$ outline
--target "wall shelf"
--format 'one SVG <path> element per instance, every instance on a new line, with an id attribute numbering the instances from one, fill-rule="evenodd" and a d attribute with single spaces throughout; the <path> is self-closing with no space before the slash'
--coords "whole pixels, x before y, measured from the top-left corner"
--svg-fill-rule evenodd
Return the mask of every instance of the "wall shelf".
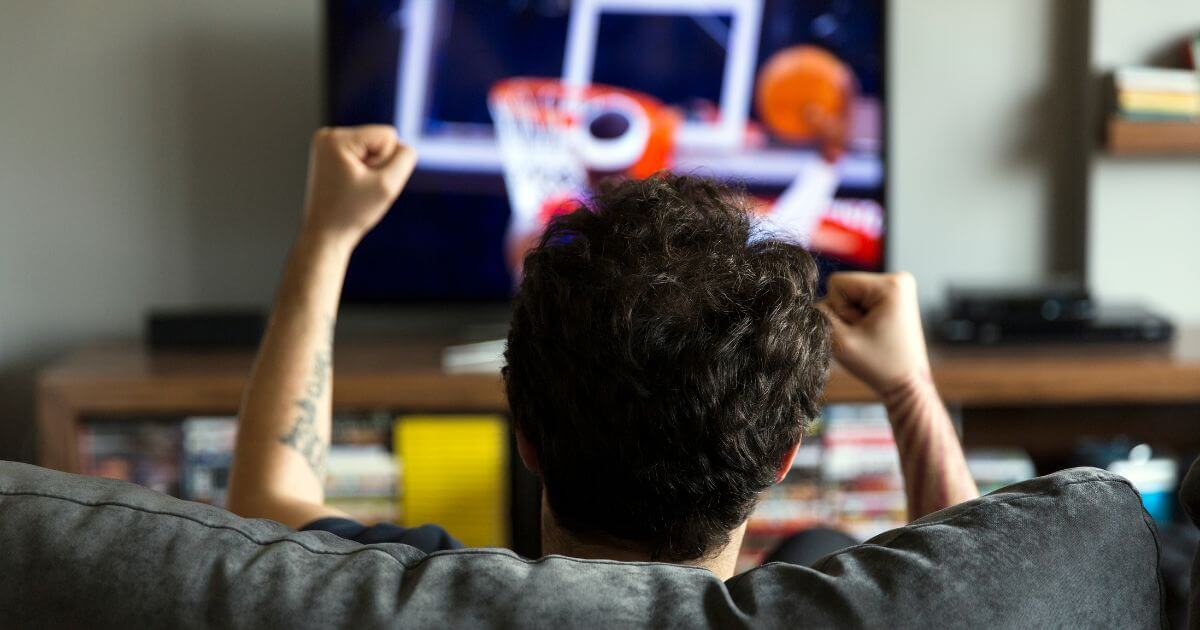
<path id="1" fill-rule="evenodd" d="M 1132 121 L 1113 115 L 1107 120 L 1107 152 L 1112 155 L 1121 156 L 1189 156 L 1200 157 L 1200 121 Z"/>

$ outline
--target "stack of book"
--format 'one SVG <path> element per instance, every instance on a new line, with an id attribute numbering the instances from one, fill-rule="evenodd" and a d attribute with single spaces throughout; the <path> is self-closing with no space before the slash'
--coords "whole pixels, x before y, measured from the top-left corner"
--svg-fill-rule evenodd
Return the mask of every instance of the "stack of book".
<path id="1" fill-rule="evenodd" d="M 398 486 L 400 463 L 389 447 L 392 441 L 393 417 L 385 412 L 352 414 L 348 413 L 334 414 L 330 450 L 328 456 L 325 488 L 326 504 L 341 510 L 360 522 L 369 523 L 400 521 Z"/>
<path id="2" fill-rule="evenodd" d="M 1114 79 L 1116 92 L 1117 112 L 1123 119 L 1137 121 L 1200 121 L 1200 74 L 1193 70 L 1144 67 L 1122 67 L 1115 72 Z"/>
<path id="3" fill-rule="evenodd" d="M 183 437 L 180 472 L 180 497 L 188 500 L 202 502 L 224 507 L 237 431 L 236 417 L 195 417 L 185 419 L 181 424 Z"/>
<path id="4" fill-rule="evenodd" d="M 380 444 L 364 445 L 332 445 L 329 454 L 325 487 L 326 505 L 345 512 L 358 521 L 370 524 L 381 522 L 394 522 L 399 520 L 397 495 L 398 463 L 384 445 Z"/>
<path id="5" fill-rule="evenodd" d="M 232 417 L 191 417 L 179 422 L 153 421 L 108 421 L 88 423 L 79 434 L 79 449 L 83 473 L 128 481 L 188 500 L 225 506 L 237 430 L 237 419 Z M 390 449 L 392 426 L 391 414 L 372 414 L 338 415 L 334 420 L 332 442 L 327 462 L 326 499 L 328 504 L 345 512 L 355 519 L 369 523 L 398 520 L 399 462 Z"/>
<path id="6" fill-rule="evenodd" d="M 825 415 L 824 456 L 822 463 L 822 477 L 826 485 L 831 509 L 836 515 L 834 526 L 853 536 L 864 540 L 890 529 L 904 525 L 907 521 L 906 500 L 898 453 L 886 411 L 882 405 L 838 405 L 828 407 Z"/>
<path id="7" fill-rule="evenodd" d="M 179 457 L 181 437 L 179 424 L 153 421 L 140 422 L 107 420 L 89 423 L 82 427 L 78 437 L 81 469 L 84 474 L 133 482 L 166 494 L 177 494 L 179 489 Z"/>

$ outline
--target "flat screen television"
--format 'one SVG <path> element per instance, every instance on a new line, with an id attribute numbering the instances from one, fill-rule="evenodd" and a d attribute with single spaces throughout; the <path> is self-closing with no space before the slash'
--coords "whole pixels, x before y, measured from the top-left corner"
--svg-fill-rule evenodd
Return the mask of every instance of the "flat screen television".
<path id="1" fill-rule="evenodd" d="M 562 174 L 573 199 L 584 199 L 600 177 L 639 177 L 659 168 L 711 176 L 736 185 L 751 194 L 763 228 L 797 237 L 817 255 L 824 269 L 882 269 L 886 228 L 884 0 L 328 0 L 326 7 L 326 119 L 330 125 L 392 123 L 421 156 L 409 186 L 383 222 L 366 237 L 353 256 L 343 292 L 346 301 L 395 303 L 500 302 L 511 297 L 518 281 L 521 250 L 562 204 L 562 187 L 553 193 L 543 181 Z M 516 162 L 524 155 L 536 170 L 557 163 L 563 172 L 522 172 Z"/>

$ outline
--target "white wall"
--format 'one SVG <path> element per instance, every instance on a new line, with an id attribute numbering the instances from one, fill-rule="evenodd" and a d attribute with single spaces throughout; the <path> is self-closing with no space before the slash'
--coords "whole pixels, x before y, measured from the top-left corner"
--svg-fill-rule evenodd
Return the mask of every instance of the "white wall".
<path id="1" fill-rule="evenodd" d="M 920 283 L 923 302 L 935 307 L 949 284 L 1003 285 L 1036 282 L 1047 278 L 1061 249 L 1078 250 L 1079 234 L 1055 232 L 1055 213 L 1078 213 L 1082 211 L 1083 169 L 1072 169 L 1069 161 L 1079 162 L 1086 153 L 1066 108 L 1079 101 L 1075 91 L 1084 79 L 1062 81 L 1062 64 L 1070 62 L 1071 53 L 1062 51 L 1063 41 L 1086 46 L 1085 23 L 1071 24 L 1074 15 L 1086 15 L 1086 5 L 1028 0 L 893 0 L 890 13 L 891 213 L 889 267 L 913 271 Z"/>
<path id="2" fill-rule="evenodd" d="M 1099 154 L 1092 165 L 1090 190 L 1091 206 L 1089 221 L 1089 265 L 1092 282 L 1101 296 L 1113 300 L 1132 300 L 1151 304 L 1183 322 L 1200 322 L 1200 158 L 1115 158 Z M 1157 0 L 1153 3 L 1139 3 L 1132 0 L 1097 0 L 1093 24 L 1092 71 L 1099 76 L 1123 64 L 1165 62 L 1185 35 L 1200 32 L 1200 3 L 1195 0 Z"/>
<path id="3" fill-rule="evenodd" d="M 77 344 L 99 338 L 138 335 L 148 306 L 262 302 L 268 298 L 298 216 L 308 134 L 318 122 L 318 3 L 281 0 L 178 2 L 40 0 L 0 3 L 0 457 L 28 457 L 32 452 L 32 379 L 38 366 Z"/>

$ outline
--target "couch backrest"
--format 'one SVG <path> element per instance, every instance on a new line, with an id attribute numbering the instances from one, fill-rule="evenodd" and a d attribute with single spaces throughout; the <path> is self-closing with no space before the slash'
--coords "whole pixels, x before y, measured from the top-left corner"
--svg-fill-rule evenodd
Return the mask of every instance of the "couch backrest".
<path id="1" fill-rule="evenodd" d="M 0 627 L 269 627 L 392 626 L 409 628 L 478 626 L 557 627 L 765 627 L 786 626 L 987 627 L 1162 627 L 1164 620 L 1157 534 L 1128 481 L 1103 471 L 1078 468 L 1029 481 L 937 513 L 820 561 L 815 569 L 779 564 L 764 566 L 723 582 L 705 570 L 654 563 L 626 563 L 551 557 L 529 562 L 503 550 L 482 549 L 426 554 L 396 543 L 364 546 L 321 532 L 296 533 L 272 521 L 242 519 L 217 508 L 176 500 L 127 483 L 74 476 L 16 463 L 0 463 Z"/>

